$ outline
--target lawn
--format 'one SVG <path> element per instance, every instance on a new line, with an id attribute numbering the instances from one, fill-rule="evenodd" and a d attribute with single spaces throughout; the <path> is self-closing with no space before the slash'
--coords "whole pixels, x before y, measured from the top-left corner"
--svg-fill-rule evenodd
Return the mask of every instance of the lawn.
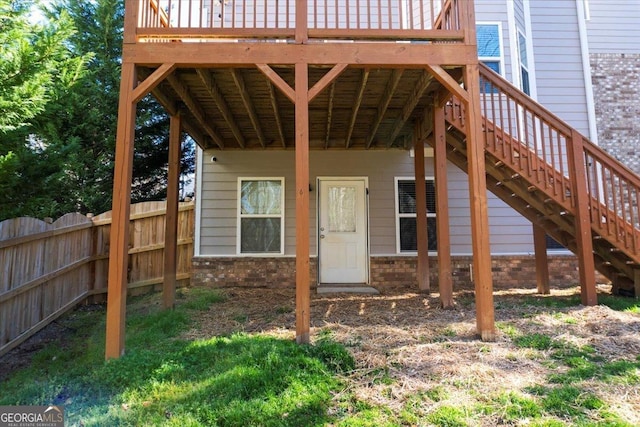
<path id="1" fill-rule="evenodd" d="M 540 296 L 529 290 L 500 290 L 495 295 L 498 338 L 493 344 L 476 340 L 473 295 L 468 291 L 457 291 L 455 310 L 439 310 L 437 295 L 425 295 L 399 290 L 376 296 L 314 296 L 312 303 L 312 346 L 294 344 L 294 294 L 293 290 L 241 289 L 212 290 L 189 287 L 178 292 L 176 310 L 162 311 L 158 293 L 129 299 L 126 354 L 118 360 L 104 362 L 104 306 L 84 306 L 61 319 L 54 326 L 58 339 L 41 345 L 35 351 L 19 349 L 0 359 L 0 405 L 35 404 L 64 404 L 68 425 L 269 426 L 428 426 L 482 426 L 513 425 L 540 426 L 640 426 L 640 301 L 601 295 L 599 307 L 580 307 L 578 289 L 554 290 L 552 296 Z"/>

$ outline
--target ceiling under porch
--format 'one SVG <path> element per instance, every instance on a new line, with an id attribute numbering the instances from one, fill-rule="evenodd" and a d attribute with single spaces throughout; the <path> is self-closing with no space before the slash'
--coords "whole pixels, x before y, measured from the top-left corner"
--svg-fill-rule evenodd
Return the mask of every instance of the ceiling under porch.
<path id="1" fill-rule="evenodd" d="M 171 113 L 180 112 L 186 130 L 203 149 L 293 149 L 295 145 L 295 105 L 271 81 L 261 70 L 254 66 L 242 68 L 176 68 L 152 93 Z M 443 87 L 426 69 L 372 68 L 349 66 L 309 103 L 310 149 L 368 149 L 411 148 L 414 120 L 423 118 L 426 110 L 438 99 L 442 97 Z M 294 88 L 295 71 L 293 66 L 270 66 L 281 78 Z M 309 86 L 311 87 L 330 71 L 332 66 L 309 66 Z M 155 69 L 140 67 L 138 74 L 142 80 Z M 460 68 L 445 68 L 451 74 L 460 76 Z"/>

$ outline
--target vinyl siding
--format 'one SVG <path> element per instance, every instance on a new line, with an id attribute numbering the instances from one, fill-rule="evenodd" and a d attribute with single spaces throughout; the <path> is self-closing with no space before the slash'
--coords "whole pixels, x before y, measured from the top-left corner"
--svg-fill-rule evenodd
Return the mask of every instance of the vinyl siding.
<path id="1" fill-rule="evenodd" d="M 586 22 L 590 53 L 619 53 L 640 54 L 640 1 L 636 0 L 589 0 L 590 19 Z"/>
<path id="2" fill-rule="evenodd" d="M 526 34 L 526 23 L 524 5 L 524 0 L 514 0 L 514 11 L 516 28 L 520 29 L 524 33 Z"/>
<path id="3" fill-rule="evenodd" d="M 202 188 L 200 242 L 200 255 L 205 256 L 236 256 L 237 202 L 237 177 L 285 177 L 285 256 L 295 255 L 295 196 L 294 151 L 230 151 L 220 152 L 206 151 L 203 157 Z M 406 151 L 354 151 L 311 151 L 310 156 L 310 181 L 313 189 L 310 199 L 310 220 L 311 254 L 316 254 L 316 178 L 326 176 L 349 176 L 368 177 L 369 187 L 369 213 L 370 247 L 372 256 L 396 254 L 395 194 L 394 177 L 410 177 L 414 175 L 413 160 Z M 532 253 L 531 227 L 527 220 L 490 194 L 489 204 L 491 251 L 496 254 Z M 452 253 L 456 255 L 471 254 L 470 220 L 468 178 L 465 173 L 450 165 L 448 173 Z M 433 176 L 432 158 L 426 158 L 426 176 Z M 213 155 L 218 159 L 214 164 L 210 159 Z"/>
<path id="4" fill-rule="evenodd" d="M 582 61 L 577 12 L 575 0 L 551 0 L 547 1 L 531 1 L 530 5 L 537 85 L 538 101 L 547 108 L 585 135 L 589 135 L 589 127 L 584 78 L 582 67 Z"/>

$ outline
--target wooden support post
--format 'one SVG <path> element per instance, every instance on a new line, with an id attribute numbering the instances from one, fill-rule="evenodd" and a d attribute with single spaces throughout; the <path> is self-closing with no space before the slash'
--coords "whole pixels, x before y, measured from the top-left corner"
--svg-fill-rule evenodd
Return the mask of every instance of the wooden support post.
<path id="1" fill-rule="evenodd" d="M 593 254 L 593 244 L 592 240 L 588 190 L 585 169 L 585 162 L 583 146 L 583 137 L 576 130 L 572 130 L 572 138 L 568 147 L 569 171 L 573 175 L 571 192 L 574 200 L 575 218 L 575 229 L 580 282 L 582 304 L 586 306 L 597 305 L 597 297 L 595 273 L 595 264 Z"/>
<path id="2" fill-rule="evenodd" d="M 453 286 L 451 260 L 451 254 L 449 220 L 448 191 L 446 147 L 446 137 L 444 108 L 436 106 L 434 106 L 433 114 L 434 157 L 436 192 L 436 216 L 438 255 L 438 280 L 441 308 L 453 308 L 454 304 L 453 299 Z"/>
<path id="3" fill-rule="evenodd" d="M 640 299 L 640 270 L 639 268 L 635 268 L 633 269 L 634 291 L 634 295 L 636 299 Z"/>
<path id="4" fill-rule="evenodd" d="M 308 38 L 308 0 L 296 0 L 296 12 L 295 35 L 295 42 L 299 44 L 303 44 L 307 42 Z"/>
<path id="5" fill-rule="evenodd" d="M 533 223 L 533 235 L 535 256 L 536 272 L 537 292 L 541 294 L 550 294 L 549 275 L 546 241 L 546 233 L 543 227 Z"/>
<path id="6" fill-rule="evenodd" d="M 106 359 L 120 357 L 124 352 L 127 285 L 129 236 L 129 223 L 134 142 L 135 119 L 136 115 L 136 104 L 132 102 L 132 94 L 137 80 L 136 75 L 136 68 L 133 63 L 125 62 L 122 66 L 116 144 L 113 191 L 112 220 L 110 231 L 109 265 L 106 328 L 106 336 L 105 355 Z"/>
<path id="7" fill-rule="evenodd" d="M 310 277 L 309 254 L 309 121 L 308 94 L 308 65 L 304 63 L 295 63 L 295 91 L 296 95 L 295 116 L 295 149 L 296 191 L 296 314 L 296 342 L 301 343 L 309 343 L 310 339 Z"/>
<path id="8" fill-rule="evenodd" d="M 175 300 L 177 265 L 177 240 L 179 198 L 178 194 L 179 190 L 180 161 L 181 153 L 181 119 L 179 115 L 172 115 L 170 118 L 170 127 L 169 150 L 168 173 L 166 207 L 165 239 L 164 256 L 163 299 L 163 306 L 165 309 L 174 308 Z"/>
<path id="9" fill-rule="evenodd" d="M 487 196 L 483 133 L 481 123 L 481 116 L 479 82 L 479 69 L 477 64 L 465 66 L 464 77 L 465 86 L 469 97 L 465 110 L 465 122 L 467 126 L 467 133 L 466 137 L 471 218 L 472 245 L 473 255 L 473 276 L 475 289 L 477 332 L 484 341 L 495 341 L 495 326 L 490 247 Z"/>
<path id="10" fill-rule="evenodd" d="M 418 289 L 422 292 L 429 293 L 430 289 L 429 276 L 428 241 L 427 218 L 426 193 L 424 150 L 424 137 L 422 130 L 421 121 L 417 121 L 414 127 L 414 164 L 415 180 L 416 202 L 416 221 L 417 243 L 417 269 Z"/>

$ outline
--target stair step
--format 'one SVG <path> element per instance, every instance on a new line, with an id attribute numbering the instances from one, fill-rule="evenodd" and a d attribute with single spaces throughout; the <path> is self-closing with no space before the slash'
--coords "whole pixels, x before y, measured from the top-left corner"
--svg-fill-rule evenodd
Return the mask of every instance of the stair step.
<path id="1" fill-rule="evenodd" d="M 380 294 L 378 290 L 370 286 L 353 284 L 349 285 L 345 284 L 332 284 L 328 285 L 326 284 L 322 284 L 317 287 L 317 294 L 340 293 L 365 294 L 375 295 Z"/>

